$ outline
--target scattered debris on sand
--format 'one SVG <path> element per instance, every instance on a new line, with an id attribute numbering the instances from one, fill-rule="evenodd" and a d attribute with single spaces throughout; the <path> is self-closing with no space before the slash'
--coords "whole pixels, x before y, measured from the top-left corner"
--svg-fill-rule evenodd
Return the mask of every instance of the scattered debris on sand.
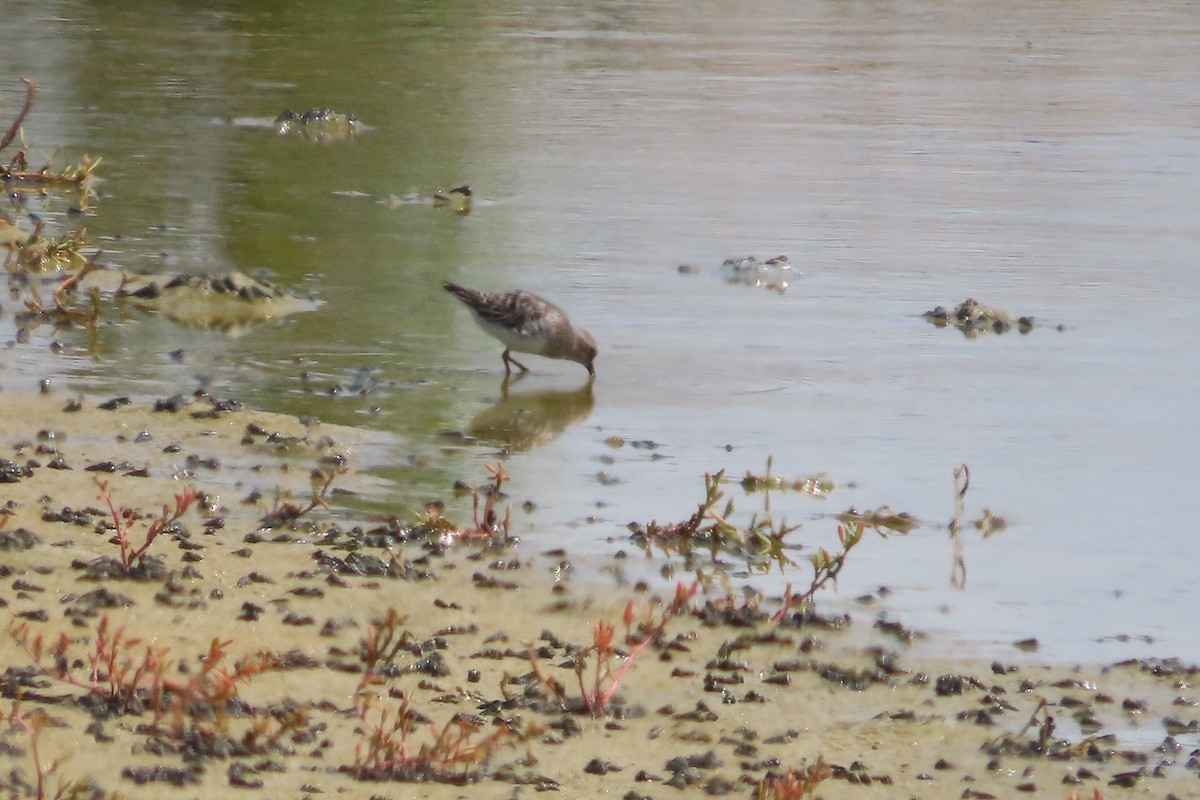
<path id="1" fill-rule="evenodd" d="M 584 574 L 561 548 L 534 553 L 510 534 L 503 469 L 493 467 L 467 524 L 453 524 L 439 502 L 414 521 L 362 517 L 337 506 L 331 475 L 355 491 L 366 433 L 257 412 L 210 398 L 99 402 L 6 394 L 11 410 L 0 429 L 7 500 L 0 517 L 0 607 L 9 620 L 0 640 L 0 790 L 13 796 L 105 797 L 160 797 L 166 786 L 186 787 L 189 798 L 223 798 L 233 786 L 279 796 L 371 793 L 371 783 L 419 783 L 424 797 L 502 796 L 523 785 L 571 796 L 665 797 L 680 790 L 754 798 L 879 798 L 1094 797 L 1132 788 L 1161 797 L 1191 796 L 1200 767 L 1183 755 L 1199 746 L 1200 724 L 1187 713 L 1200 669 L 1172 659 L 1130 661 L 1108 667 L 1048 668 L 1031 664 L 1017 643 L 1011 661 L 943 660 L 924 651 L 930 639 L 882 616 L 872 627 L 782 598 L 679 581 L 673 590 L 641 583 L 617 587 Z"/>

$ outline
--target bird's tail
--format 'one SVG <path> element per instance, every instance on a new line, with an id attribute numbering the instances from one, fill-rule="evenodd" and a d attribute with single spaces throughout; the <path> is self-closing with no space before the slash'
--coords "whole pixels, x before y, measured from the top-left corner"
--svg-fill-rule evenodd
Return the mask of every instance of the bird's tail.
<path id="1" fill-rule="evenodd" d="M 443 289 L 450 293 L 467 305 L 473 308 L 478 306 L 482 299 L 481 293 L 458 285 L 451 282 L 444 282 Z"/>

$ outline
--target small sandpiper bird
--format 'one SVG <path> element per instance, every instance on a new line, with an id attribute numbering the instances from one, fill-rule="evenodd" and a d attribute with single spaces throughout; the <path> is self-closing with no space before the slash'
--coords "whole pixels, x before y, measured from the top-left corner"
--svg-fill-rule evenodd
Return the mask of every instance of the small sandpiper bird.
<path id="1" fill-rule="evenodd" d="M 564 311 L 556 305 L 533 293 L 522 291 L 499 294 L 479 292 L 447 282 L 442 286 L 471 309 L 475 319 L 482 329 L 505 345 L 502 355 L 507 375 L 511 375 L 511 365 L 515 365 L 523 375 L 529 369 L 511 356 L 512 351 L 570 360 L 582 364 L 590 375 L 594 376 L 594 360 L 597 354 L 596 342 L 587 331 L 573 326 Z"/>

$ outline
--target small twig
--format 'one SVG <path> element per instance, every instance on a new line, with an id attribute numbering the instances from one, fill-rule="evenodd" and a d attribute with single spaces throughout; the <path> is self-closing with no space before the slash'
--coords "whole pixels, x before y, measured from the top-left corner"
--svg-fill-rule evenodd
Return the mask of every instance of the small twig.
<path id="1" fill-rule="evenodd" d="M 813 577 L 808 590 L 802 593 L 793 593 L 791 582 L 786 585 L 781 608 L 772 616 L 772 622 L 777 623 L 781 622 L 792 608 L 805 606 L 812 602 L 817 592 L 831 581 L 836 585 L 838 576 L 851 549 L 861 541 L 866 526 L 860 521 L 838 525 L 838 536 L 841 549 L 835 554 L 830 554 L 825 548 L 821 548 L 809 558 L 813 569 Z"/>
<path id="2" fill-rule="evenodd" d="M 964 502 L 970 483 L 970 474 L 968 465 L 964 463 L 954 471 L 955 489 L 955 511 L 949 526 L 950 535 L 954 542 L 954 553 L 950 583 L 953 588 L 964 589 L 967 577 L 967 571 L 961 538 L 959 536 L 964 509 Z M 959 485 L 961 479 L 961 488 Z"/>
<path id="3" fill-rule="evenodd" d="M 148 550 L 160 533 L 179 521 L 200 495 L 193 487 L 187 487 L 174 495 L 174 509 L 163 503 L 161 515 L 152 521 L 145 535 L 144 542 L 139 546 L 135 546 L 130 542 L 129 537 L 136 516 L 132 510 L 124 506 L 118 507 L 108 487 L 108 481 L 94 478 L 95 483 L 99 489 L 98 499 L 107 504 L 113 523 L 120 550 L 120 559 L 123 566 L 131 569 L 137 560 Z"/>
<path id="4" fill-rule="evenodd" d="M 613 643 L 615 626 L 603 620 L 597 623 L 593 632 L 593 643 L 581 651 L 576 659 L 575 669 L 584 708 L 593 715 L 603 713 L 613 698 L 638 657 L 646 647 L 661 639 L 670 620 L 686 611 L 699 588 L 698 580 L 687 586 L 681 581 L 676 584 L 675 595 L 670 604 L 664 608 L 658 621 L 644 629 L 643 636 L 623 657 L 623 663 L 614 671 L 612 667 L 612 659 L 620 654 Z M 596 658 L 593 680 L 593 688 L 589 691 L 584 684 L 585 658 L 590 655 Z M 633 604 L 631 600 L 626 606 L 623 617 L 627 631 L 634 618 Z M 540 675 L 535 663 L 535 674 Z"/>
<path id="5" fill-rule="evenodd" d="M 21 78 L 22 82 L 26 84 L 26 97 L 22 108 L 18 115 L 10 127 L 5 136 L 0 142 L 0 151 L 9 145 L 16 136 L 22 124 L 24 119 L 32 108 L 37 91 L 38 85 L 36 81 L 26 76 Z"/>
<path id="6" fill-rule="evenodd" d="M 78 272 L 64 280 L 53 293 L 54 303 L 59 312 L 68 312 L 63 303 L 63 296 L 72 291 L 87 274 L 97 268 L 97 262 L 103 251 L 99 250 L 87 260 L 86 260 Z"/>

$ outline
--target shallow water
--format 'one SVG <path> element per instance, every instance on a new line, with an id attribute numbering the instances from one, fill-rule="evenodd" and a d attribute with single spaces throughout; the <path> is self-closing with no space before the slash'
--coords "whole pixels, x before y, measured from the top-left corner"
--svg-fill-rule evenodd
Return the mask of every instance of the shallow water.
<path id="1" fill-rule="evenodd" d="M 772 494 L 770 512 L 803 524 L 796 541 L 830 545 L 836 512 L 890 505 L 928 523 L 907 537 L 871 538 L 852 557 L 837 594 L 843 601 L 886 584 L 892 591 L 881 608 L 910 625 L 1012 656 L 1011 641 L 1036 636 L 1048 658 L 1113 660 L 1150 653 L 1198 659 L 1195 513 L 1200 276 L 1200 124 L 1195 87 L 1200 19 L 1188 3 L 1108 4 L 763 3 L 751 14 L 731 3 L 360 4 L 357 11 L 220 5 L 203 10 L 63 1 L 6 9 L 0 36 L 0 117 L 6 126 L 22 100 L 21 73 L 37 77 L 42 89 L 24 132 L 33 145 L 102 155 L 100 201 L 84 222 L 118 267 L 193 271 L 260 268 L 323 299 L 321 309 L 232 338 L 142 316 L 102 329 L 95 352 L 84 335 L 45 331 L 5 352 L 6 373 L 114 394 L 167 395 L 199 381 L 260 407 L 386 429 L 403 443 L 380 471 L 396 486 L 376 503 L 399 507 L 446 495 L 454 479 L 480 480 L 499 446 L 511 445 L 512 497 L 537 507 L 517 514 L 527 547 L 607 554 L 626 549 L 627 522 L 684 519 L 701 499 L 704 471 L 761 472 L 769 455 L 778 474 L 824 473 L 845 486 L 826 499 Z M 558 301 L 601 342 L 592 395 L 576 365 L 540 362 L 502 405 L 500 350 L 439 287 L 445 278 L 488 290 L 521 286 Z M 923 322 L 920 312 L 971 297 L 1042 322 L 1031 334 L 965 338 Z M 351 141 L 323 145 L 276 137 L 258 122 L 320 105 L 356 114 L 372 128 Z M 953 468 L 970 464 L 967 520 L 989 508 L 1012 524 L 988 541 L 966 531 L 967 588 L 950 587 Z M 800 276 L 784 294 L 724 282 L 717 268 L 726 257 L 788 255 Z M 469 216 L 385 199 L 469 183 L 478 201 Z M 753 585 L 775 593 L 804 573 L 754 576 Z M 60 204 L 32 199 L 29 209 L 70 226 Z M 744 521 L 764 502 L 728 486 Z M 657 447 L 610 447 L 613 435 Z M 51 356 L 55 336 L 69 349 Z"/>

